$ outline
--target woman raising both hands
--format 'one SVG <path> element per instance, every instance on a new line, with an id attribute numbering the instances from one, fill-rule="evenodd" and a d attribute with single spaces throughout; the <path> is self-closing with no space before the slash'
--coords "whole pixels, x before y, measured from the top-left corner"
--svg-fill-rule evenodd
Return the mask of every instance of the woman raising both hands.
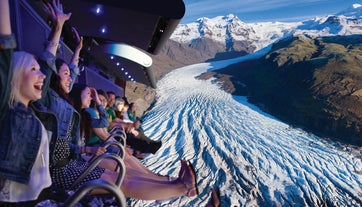
<path id="1" fill-rule="evenodd" d="M 31 102 L 40 99 L 42 95 L 42 87 L 45 76 L 40 70 L 40 66 L 33 55 L 22 51 L 12 52 L 16 45 L 14 37 L 11 34 L 10 17 L 8 0 L 0 0 L 0 7 L 0 92 L 1 96 L 0 101 L 0 186 L 0 206 L 33 206 L 36 200 L 46 188 L 50 186 L 51 182 L 49 168 L 49 147 L 47 130 L 52 130 L 44 126 L 39 120 L 30 108 Z M 52 114 L 44 112 L 41 116 L 48 120 L 48 124 L 55 123 L 55 118 Z"/>

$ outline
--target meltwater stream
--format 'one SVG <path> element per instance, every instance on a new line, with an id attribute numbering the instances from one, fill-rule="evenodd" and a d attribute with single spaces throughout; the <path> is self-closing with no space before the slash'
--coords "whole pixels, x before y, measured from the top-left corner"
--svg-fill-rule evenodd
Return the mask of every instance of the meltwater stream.
<path id="1" fill-rule="evenodd" d="M 290 126 L 263 112 L 256 107 L 248 103 L 245 97 L 235 97 L 221 90 L 217 84 L 213 84 L 210 80 L 199 80 L 194 77 L 208 70 L 216 69 L 240 60 L 219 61 L 219 62 L 197 64 L 174 70 L 158 82 L 157 100 L 152 108 L 145 116 L 143 126 L 147 135 L 154 139 L 163 141 L 163 146 L 157 153 L 146 158 L 144 162 L 148 167 L 158 173 L 177 176 L 180 165 L 179 160 L 183 158 L 191 161 L 195 167 L 197 172 L 200 195 L 194 198 L 183 197 L 166 201 L 143 201 L 133 200 L 130 206 L 204 206 L 209 197 L 209 188 L 219 186 L 221 191 L 222 206 L 362 206 L 362 164 L 361 160 L 342 148 L 311 134 Z"/>

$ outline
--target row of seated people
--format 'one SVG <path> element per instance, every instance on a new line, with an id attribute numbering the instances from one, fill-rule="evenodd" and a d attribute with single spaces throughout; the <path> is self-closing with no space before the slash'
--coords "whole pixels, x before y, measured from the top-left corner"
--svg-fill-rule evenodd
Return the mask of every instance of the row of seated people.
<path id="1" fill-rule="evenodd" d="M 141 126 L 141 121 L 135 114 L 136 105 L 133 103 L 129 104 L 126 97 L 116 97 L 114 92 L 105 92 L 101 90 L 93 91 L 93 93 L 97 92 L 100 101 L 107 113 L 100 113 L 99 109 L 96 107 L 96 103 L 93 99 L 89 108 L 85 109 L 85 117 L 87 117 L 86 125 L 93 129 L 85 135 L 85 143 L 89 146 L 97 146 L 107 139 L 110 136 L 106 129 L 109 129 L 116 125 L 122 125 L 127 136 L 127 144 L 133 151 L 133 155 L 142 160 L 148 153 L 156 153 L 162 145 L 162 141 L 154 141 L 145 135 Z M 104 122 L 106 118 L 105 116 L 108 116 L 109 124 Z M 102 124 L 101 118 L 104 120 Z M 132 105 L 132 111 L 130 108 Z"/>
<path id="2" fill-rule="evenodd" d="M 2 0 L 0 4 L 0 69 L 1 85 L 0 91 L 2 99 L 0 101 L 0 135 L 0 205 L 18 206 L 34 204 L 50 187 L 67 190 L 75 190 L 88 181 L 101 179 L 113 183 L 117 181 L 118 173 L 114 171 L 115 162 L 104 160 L 85 177 L 81 182 L 74 186 L 75 181 L 89 166 L 90 154 L 100 155 L 109 150 L 101 146 L 83 146 L 81 137 L 86 137 L 97 128 L 106 134 L 109 122 L 98 119 L 98 125 L 92 125 L 94 120 L 85 113 L 90 106 L 91 100 L 94 100 L 98 113 L 107 113 L 99 98 L 97 91 L 85 85 L 77 84 L 73 86 L 79 72 L 78 65 L 79 55 L 82 45 L 82 39 L 74 29 L 74 33 L 78 41 L 70 65 L 61 60 L 56 60 L 56 54 L 64 23 L 71 17 L 70 13 L 64 13 L 63 8 L 59 0 L 43 4 L 52 21 L 52 27 L 44 53 L 37 59 L 31 54 L 21 51 L 13 51 L 16 46 L 15 38 L 11 34 L 11 25 L 8 0 Z M 127 197 L 145 200 L 163 200 L 183 196 L 192 197 L 198 195 L 196 175 L 192 165 L 181 159 L 181 167 L 177 178 L 162 176 L 150 170 L 146 167 L 128 151 L 122 156 L 126 167 L 126 173 L 120 188 Z M 123 126 L 127 131 L 127 124 Z"/>

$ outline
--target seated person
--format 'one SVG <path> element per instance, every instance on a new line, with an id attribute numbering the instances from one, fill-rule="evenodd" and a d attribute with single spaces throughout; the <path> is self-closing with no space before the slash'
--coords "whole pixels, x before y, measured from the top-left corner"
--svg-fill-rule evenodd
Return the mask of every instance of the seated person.
<path id="1" fill-rule="evenodd" d="M 135 127 L 137 130 L 138 131 L 143 132 L 143 129 L 141 127 L 141 123 L 140 119 L 136 119 L 138 118 L 134 116 L 131 117 L 134 119 L 131 119 L 128 112 L 130 111 L 130 105 L 126 100 L 123 107 L 122 115 L 123 119 L 123 122 L 129 123 L 133 123 Z M 133 104 L 133 108 L 135 108 L 135 104 Z"/>
<path id="2" fill-rule="evenodd" d="M 148 154 L 146 153 L 151 153 L 153 154 L 157 152 L 162 145 L 162 141 L 156 141 L 151 139 L 144 134 L 143 131 L 139 130 L 139 123 L 141 122 L 134 122 L 130 120 L 125 120 L 124 118 L 129 106 L 127 102 L 122 98 L 116 98 L 115 103 L 116 113 L 116 117 L 117 117 L 114 121 L 122 125 L 122 126 L 125 130 L 127 135 L 127 145 L 129 145 L 134 151 L 134 156 L 138 157 L 138 158 L 142 159 Z"/>
<path id="3" fill-rule="evenodd" d="M 123 112 L 124 105 L 125 103 L 124 99 L 118 97 L 118 98 L 115 99 L 114 108 L 115 116 L 114 121 L 118 123 L 120 122 L 124 119 Z"/>
<path id="4" fill-rule="evenodd" d="M 97 92 L 102 105 L 105 109 L 107 108 L 108 104 L 108 97 L 106 92 L 100 89 L 98 89 Z"/>
<path id="5" fill-rule="evenodd" d="M 129 109 L 127 111 L 128 116 L 130 120 L 134 122 L 139 121 L 140 121 L 140 116 L 139 118 L 136 114 L 137 106 L 135 102 L 131 102 L 129 105 Z"/>
<path id="6" fill-rule="evenodd" d="M 109 127 L 111 128 L 118 123 L 115 121 L 116 117 L 114 106 L 115 104 L 116 96 L 114 92 L 110 91 L 108 91 L 107 94 L 108 99 L 107 100 L 108 103 L 106 108 L 105 108 L 107 112 L 108 113 L 110 126 Z"/>
<path id="7" fill-rule="evenodd" d="M 30 108 L 31 102 L 42 98 L 42 92 L 41 88 L 45 79 L 45 75 L 40 70 L 40 65 L 32 54 L 23 51 L 13 52 L 13 50 L 16 46 L 15 38 L 11 36 L 10 15 L 9 4 L 8 0 L 1 0 L 0 5 L 0 74 L 1 79 L 0 92 L 1 96 L 0 103 L 0 184 L 0 206 L 12 206 L 19 205 L 32 206 L 42 192 L 52 184 L 49 169 L 49 139 L 47 131 L 44 125 Z M 56 121 L 51 114 L 43 112 L 43 117 L 47 117 L 50 123 Z"/>

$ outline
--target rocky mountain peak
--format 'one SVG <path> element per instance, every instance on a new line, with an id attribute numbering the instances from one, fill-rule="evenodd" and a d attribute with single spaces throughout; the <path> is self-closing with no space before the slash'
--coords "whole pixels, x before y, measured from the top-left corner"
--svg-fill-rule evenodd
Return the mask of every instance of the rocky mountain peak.
<path id="1" fill-rule="evenodd" d="M 191 43 L 199 39 L 206 38 L 211 39 L 216 42 L 225 42 L 229 43 L 235 41 L 248 40 L 250 35 L 255 36 L 255 31 L 247 24 L 241 21 L 238 17 L 233 14 L 229 14 L 225 16 L 220 16 L 213 18 L 199 18 L 196 22 L 189 24 L 184 25 L 180 25 L 175 31 L 171 39 L 181 42 L 186 42 Z M 180 35 L 184 35 L 187 37 L 180 37 Z"/>
<path id="2" fill-rule="evenodd" d="M 314 37 L 341 35 L 362 34 L 362 4 L 354 4 L 349 8 L 334 15 L 330 15 L 323 17 L 319 17 L 301 22 L 284 23 L 282 22 L 270 22 L 248 23 L 243 22 L 235 14 L 228 14 L 224 16 L 218 16 L 214 18 L 200 18 L 195 22 L 188 24 L 180 24 L 171 37 L 171 40 L 184 44 L 192 45 L 195 42 L 201 42 L 198 40 L 206 38 L 217 43 L 225 45 L 225 51 L 241 51 L 233 46 L 243 44 L 239 49 L 249 51 L 254 52 L 267 46 L 281 39 L 291 35 L 306 35 Z"/>

